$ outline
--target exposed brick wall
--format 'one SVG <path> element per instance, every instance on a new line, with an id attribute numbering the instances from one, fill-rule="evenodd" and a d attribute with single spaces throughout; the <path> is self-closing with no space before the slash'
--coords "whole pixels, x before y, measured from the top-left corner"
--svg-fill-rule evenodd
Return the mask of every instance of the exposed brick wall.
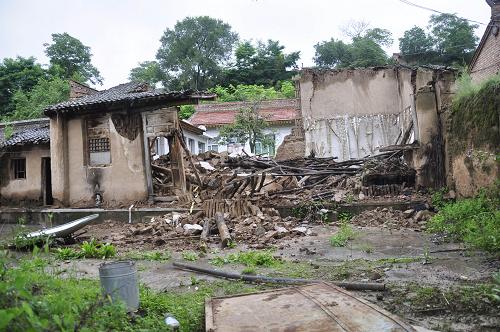
<path id="1" fill-rule="evenodd" d="M 489 24 L 481 41 L 480 48 L 475 52 L 480 52 L 475 55 L 470 68 L 470 72 L 473 82 L 476 83 L 480 82 L 496 74 L 500 73 L 500 2 L 496 1 L 491 1 L 492 11 L 492 16 Z"/>
<path id="2" fill-rule="evenodd" d="M 291 134 L 285 136 L 283 143 L 278 147 L 275 159 L 279 161 L 282 160 L 288 160 L 302 158 L 305 156 L 305 135 L 302 122 L 301 120 L 297 120 L 292 130 Z"/>
<path id="3" fill-rule="evenodd" d="M 74 81 L 70 80 L 70 99 L 74 99 L 97 92 L 98 91 L 89 87 Z"/>

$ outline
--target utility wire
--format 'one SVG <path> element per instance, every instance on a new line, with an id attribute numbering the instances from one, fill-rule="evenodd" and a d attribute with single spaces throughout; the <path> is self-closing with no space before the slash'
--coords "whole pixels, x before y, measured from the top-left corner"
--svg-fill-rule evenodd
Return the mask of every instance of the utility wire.
<path id="1" fill-rule="evenodd" d="M 437 13 L 441 14 L 445 14 L 452 15 L 454 14 L 438 11 L 438 10 L 423 6 L 413 3 L 407 0 L 398 0 L 401 2 L 408 5 L 416 7 L 422 9 Z M 473 20 L 461 17 L 460 18 L 470 22 L 476 23 L 482 25 L 487 25 L 486 23 Z"/>

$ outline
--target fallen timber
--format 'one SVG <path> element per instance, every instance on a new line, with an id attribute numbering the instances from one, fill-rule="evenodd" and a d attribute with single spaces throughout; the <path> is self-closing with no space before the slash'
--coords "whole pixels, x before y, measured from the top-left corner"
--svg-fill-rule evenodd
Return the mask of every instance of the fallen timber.
<path id="1" fill-rule="evenodd" d="M 247 275 L 225 272 L 213 269 L 178 262 L 174 262 L 172 266 L 182 269 L 206 274 L 222 278 L 239 280 L 248 282 L 265 283 L 290 284 L 300 284 L 319 283 L 323 281 L 319 280 L 290 278 L 284 278 L 270 277 L 255 275 Z M 366 283 L 344 282 L 337 281 L 331 283 L 348 290 L 360 290 L 383 291 L 385 290 L 385 284 L 379 283 Z"/>

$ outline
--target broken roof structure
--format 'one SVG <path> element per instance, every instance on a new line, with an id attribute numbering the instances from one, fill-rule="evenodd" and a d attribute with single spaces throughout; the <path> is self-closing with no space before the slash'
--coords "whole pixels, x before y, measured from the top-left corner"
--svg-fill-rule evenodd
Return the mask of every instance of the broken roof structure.
<path id="1" fill-rule="evenodd" d="M 259 110 L 259 114 L 266 119 L 267 123 L 276 124 L 293 123 L 294 120 L 300 117 L 296 99 L 277 99 L 275 100 L 264 100 L 256 103 L 247 101 L 215 103 L 208 103 L 195 106 L 196 111 L 189 120 L 193 125 L 203 125 L 208 128 L 221 126 L 234 123 L 236 116 L 241 109 L 250 108 L 256 104 Z"/>
<path id="2" fill-rule="evenodd" d="M 48 119 L 35 119 L 33 120 L 27 120 L 4 123 L 0 124 L 0 149 L 17 146 L 27 145 L 48 144 L 50 140 L 49 122 Z M 5 137 L 5 130 L 10 127 L 12 128 L 12 133 L 9 137 Z"/>
<path id="3" fill-rule="evenodd" d="M 191 90 L 181 91 L 166 91 L 162 89 L 151 89 L 147 83 L 135 82 L 128 82 L 130 83 L 121 84 L 106 90 L 100 91 L 90 91 L 84 96 L 50 106 L 44 110 L 45 115 L 50 116 L 59 113 L 73 113 L 99 111 L 104 111 L 121 110 L 133 108 L 162 106 L 166 104 L 175 105 L 197 103 L 198 100 L 203 99 L 213 100 L 216 95 Z"/>

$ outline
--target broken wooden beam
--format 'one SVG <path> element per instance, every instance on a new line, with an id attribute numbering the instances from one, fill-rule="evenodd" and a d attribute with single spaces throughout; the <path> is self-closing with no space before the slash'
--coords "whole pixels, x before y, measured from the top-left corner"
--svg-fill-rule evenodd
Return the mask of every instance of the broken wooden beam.
<path id="1" fill-rule="evenodd" d="M 221 244 L 222 248 L 226 247 L 231 241 L 231 237 L 227 226 L 224 220 L 224 214 L 220 212 L 216 212 L 215 217 L 216 224 L 219 231 L 219 233 L 221 240 Z"/>

